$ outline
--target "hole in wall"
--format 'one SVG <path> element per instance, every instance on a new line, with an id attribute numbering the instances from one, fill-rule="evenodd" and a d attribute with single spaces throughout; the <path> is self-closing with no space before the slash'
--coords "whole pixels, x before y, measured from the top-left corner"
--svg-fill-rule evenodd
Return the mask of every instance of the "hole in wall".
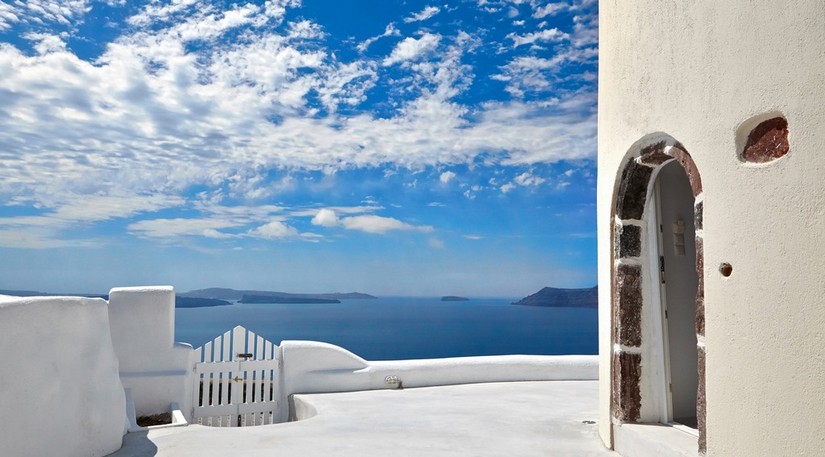
<path id="1" fill-rule="evenodd" d="M 787 119 L 779 112 L 769 112 L 752 118 L 742 123 L 737 130 L 737 137 L 736 142 L 740 161 L 748 163 L 761 164 L 774 161 L 788 154 L 790 150 L 788 136 L 789 132 Z"/>
<path id="2" fill-rule="evenodd" d="M 732 273 L 733 269 L 732 265 L 729 263 L 725 262 L 721 264 L 720 265 L 719 270 L 723 277 L 729 277 Z"/>

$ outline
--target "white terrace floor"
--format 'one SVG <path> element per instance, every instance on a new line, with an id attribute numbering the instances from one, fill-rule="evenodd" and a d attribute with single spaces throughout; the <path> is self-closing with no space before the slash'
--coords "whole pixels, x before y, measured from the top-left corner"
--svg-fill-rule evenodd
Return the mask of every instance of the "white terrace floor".
<path id="1" fill-rule="evenodd" d="M 598 394 L 598 381 L 550 381 L 479 384 L 345 393 L 297 395 L 300 400 L 313 406 L 318 415 L 302 421 L 265 426 L 223 429 L 194 425 L 127 434 L 123 448 L 112 456 L 124 457 L 149 456 L 175 457 L 198 456 L 275 456 L 318 457 L 422 456 L 427 457 L 452 456 L 562 456 L 581 457 L 618 455 L 605 449 L 598 438 L 596 421 Z"/>

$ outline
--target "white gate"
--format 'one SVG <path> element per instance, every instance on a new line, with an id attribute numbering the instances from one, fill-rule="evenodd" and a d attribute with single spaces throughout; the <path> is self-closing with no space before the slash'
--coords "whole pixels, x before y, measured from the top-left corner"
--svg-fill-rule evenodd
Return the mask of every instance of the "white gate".
<path id="1" fill-rule="evenodd" d="M 275 423 L 278 418 L 280 396 L 279 347 L 241 326 L 240 325 L 198 348 L 195 352 L 194 401 L 193 419 L 195 423 L 212 426 L 229 427 L 259 425 Z"/>

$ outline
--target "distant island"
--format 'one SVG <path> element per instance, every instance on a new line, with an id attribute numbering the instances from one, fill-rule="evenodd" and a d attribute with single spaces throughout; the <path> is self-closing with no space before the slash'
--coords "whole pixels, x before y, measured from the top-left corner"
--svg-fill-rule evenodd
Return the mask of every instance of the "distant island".
<path id="1" fill-rule="evenodd" d="M 330 299 L 310 297 L 284 296 L 258 295 L 244 295 L 237 303 L 252 304 L 326 304 L 341 303 L 341 301 L 337 299 Z"/>
<path id="2" fill-rule="evenodd" d="M 511 303 L 516 305 L 550 307 L 598 308 L 598 286 L 590 288 L 570 289 L 546 287 L 534 294 L 528 296 L 518 301 Z"/>
<path id="3" fill-rule="evenodd" d="M 233 304 L 225 300 L 206 298 L 186 297 L 180 295 L 176 295 L 175 308 L 188 308 L 209 307 L 230 305 Z"/>
<path id="4" fill-rule="evenodd" d="M 363 299 L 376 299 L 377 297 L 367 294 L 357 292 L 341 293 L 300 294 L 270 291 L 248 290 L 238 290 L 226 288 L 207 288 L 186 292 L 179 295 L 183 297 L 204 298 L 232 301 L 239 301 L 243 300 L 245 296 L 272 297 L 287 299 L 313 299 L 336 300 Z M 291 301 L 288 303 L 300 303 L 295 301 Z M 270 301 L 266 303 L 274 303 L 276 302 Z M 287 303 L 283 301 L 279 303 Z"/>
<path id="5" fill-rule="evenodd" d="M 469 298 L 465 297 L 457 296 L 443 296 L 440 301 L 469 301 Z"/>

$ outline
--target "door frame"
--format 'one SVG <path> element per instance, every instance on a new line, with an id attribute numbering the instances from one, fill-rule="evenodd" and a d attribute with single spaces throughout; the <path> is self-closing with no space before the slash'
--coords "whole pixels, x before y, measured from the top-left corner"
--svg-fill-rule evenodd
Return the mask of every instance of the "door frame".
<path id="1" fill-rule="evenodd" d="M 653 347 L 658 345 L 649 328 L 659 325 L 642 324 L 643 309 L 652 306 L 661 308 L 660 302 L 653 299 L 654 293 L 650 283 L 656 276 L 655 269 L 650 265 L 649 226 L 650 213 L 647 209 L 652 191 L 651 181 L 665 163 L 675 160 L 683 169 L 689 181 L 694 200 L 696 267 L 698 282 L 695 303 L 696 307 L 697 361 L 698 370 L 697 413 L 698 450 L 703 454 L 706 450 L 706 416 L 705 373 L 706 348 L 704 339 L 705 325 L 703 238 L 703 219 L 704 199 L 701 177 L 692 157 L 678 141 L 662 132 L 648 136 L 636 143 L 625 156 L 617 174 L 611 209 L 610 296 L 610 329 L 611 355 L 609 387 L 611 428 L 626 423 L 661 422 L 662 407 L 649 401 L 656 398 L 656 371 L 663 372 L 663 366 L 655 360 Z"/>

